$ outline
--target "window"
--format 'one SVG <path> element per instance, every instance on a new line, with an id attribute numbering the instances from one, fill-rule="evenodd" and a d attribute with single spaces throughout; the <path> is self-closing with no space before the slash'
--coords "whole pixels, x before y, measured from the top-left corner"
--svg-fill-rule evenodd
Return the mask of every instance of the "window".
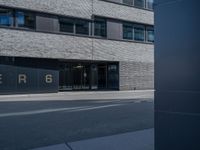
<path id="1" fill-rule="evenodd" d="M 9 9 L 0 8 L 0 25 L 3 26 L 12 26 L 13 24 L 13 11 Z"/>
<path id="2" fill-rule="evenodd" d="M 146 0 L 146 8 L 149 9 L 153 9 L 153 6 L 154 0 Z"/>
<path id="3" fill-rule="evenodd" d="M 107 20 L 103 19 L 96 18 L 94 22 L 94 35 L 97 36 L 106 37 L 106 31 L 107 33 L 106 25 L 106 21 Z"/>
<path id="4" fill-rule="evenodd" d="M 60 18 L 59 23 L 60 21 L 60 31 L 63 32 L 74 33 L 74 21 L 72 19 L 64 18 Z"/>
<path id="5" fill-rule="evenodd" d="M 134 5 L 137 7 L 144 8 L 145 4 L 145 0 L 134 0 Z"/>
<path id="6" fill-rule="evenodd" d="M 144 27 L 134 27 L 134 40 L 139 41 L 144 41 L 145 37 L 144 39 L 144 30 L 145 32 Z"/>
<path id="7" fill-rule="evenodd" d="M 130 24 L 123 24 L 123 39 L 127 39 L 132 40 L 133 38 L 133 26 Z"/>
<path id="8" fill-rule="evenodd" d="M 81 20 L 77 20 L 75 25 L 76 27 L 76 34 L 80 34 L 89 35 L 89 22 L 87 21 Z"/>
<path id="9" fill-rule="evenodd" d="M 149 42 L 154 42 L 154 29 L 152 28 L 147 28 L 147 32 L 146 30 L 147 34 L 146 32 L 147 35 L 146 35 L 148 43 Z"/>
<path id="10" fill-rule="evenodd" d="M 34 29 L 35 27 L 35 15 L 33 13 L 21 11 L 16 11 L 16 26 L 22 28 Z"/>
<path id="11" fill-rule="evenodd" d="M 123 3 L 129 5 L 133 5 L 133 0 L 123 0 Z"/>
<path id="12" fill-rule="evenodd" d="M 114 64 L 109 64 L 108 67 L 108 75 L 107 80 L 108 84 L 107 82 L 108 88 L 113 89 L 118 89 L 119 85 L 119 70 L 118 72 L 119 68 L 118 70 L 118 65 Z"/>

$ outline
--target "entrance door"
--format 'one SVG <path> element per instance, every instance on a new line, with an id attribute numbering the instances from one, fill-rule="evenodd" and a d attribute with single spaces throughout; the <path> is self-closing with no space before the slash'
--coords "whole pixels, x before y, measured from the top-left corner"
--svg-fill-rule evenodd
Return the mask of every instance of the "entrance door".
<path id="1" fill-rule="evenodd" d="M 82 80 L 82 88 L 83 90 L 87 90 L 90 89 L 90 65 L 88 64 L 84 64 L 86 65 L 83 65 Z"/>
<path id="2" fill-rule="evenodd" d="M 107 85 L 107 66 L 103 64 L 99 65 L 98 66 L 98 89 L 106 89 Z"/>
<path id="3" fill-rule="evenodd" d="M 89 76 L 90 70 L 90 66 L 86 64 L 82 64 L 81 63 L 73 65 L 73 89 L 76 90 L 86 90 L 90 88 Z"/>
<path id="4" fill-rule="evenodd" d="M 66 64 L 64 63 L 60 65 L 59 81 L 59 89 L 62 90 L 72 90 L 72 73 L 71 66 L 70 64 Z"/>
<path id="5" fill-rule="evenodd" d="M 119 87 L 119 69 L 117 64 L 109 64 L 108 67 L 108 77 L 107 82 L 108 86 L 106 86 L 110 89 L 118 89 Z"/>
<path id="6" fill-rule="evenodd" d="M 73 66 L 73 89 L 76 90 L 80 90 L 82 86 L 82 76 L 83 66 L 80 64 L 76 64 L 74 65 Z"/>
<path id="7" fill-rule="evenodd" d="M 92 64 L 91 67 L 91 89 L 94 90 L 98 89 L 98 68 L 96 64 Z"/>

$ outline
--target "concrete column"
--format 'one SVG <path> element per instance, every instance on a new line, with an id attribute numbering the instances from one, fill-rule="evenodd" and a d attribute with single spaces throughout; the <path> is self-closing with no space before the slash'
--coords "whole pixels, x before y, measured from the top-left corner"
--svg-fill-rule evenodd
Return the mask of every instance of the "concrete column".
<path id="1" fill-rule="evenodd" d="M 155 9 L 155 38 L 156 36 L 155 45 L 155 90 L 156 88 L 155 97 L 155 150 L 200 150 L 200 34 L 199 30 L 200 26 L 200 0 L 156 0 Z"/>

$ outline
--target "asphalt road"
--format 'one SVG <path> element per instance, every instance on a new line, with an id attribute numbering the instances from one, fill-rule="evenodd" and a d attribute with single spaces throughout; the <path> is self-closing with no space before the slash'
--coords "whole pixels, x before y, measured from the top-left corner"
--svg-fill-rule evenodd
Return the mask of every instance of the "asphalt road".
<path id="1" fill-rule="evenodd" d="M 65 101 L 56 99 L 49 101 L 32 101 L 0 102 L 0 150 L 24 150 L 39 147 L 56 144 L 77 141 L 92 138 L 112 135 L 146 129 L 154 127 L 153 114 L 153 99 L 138 99 L 104 100 L 87 100 Z"/>

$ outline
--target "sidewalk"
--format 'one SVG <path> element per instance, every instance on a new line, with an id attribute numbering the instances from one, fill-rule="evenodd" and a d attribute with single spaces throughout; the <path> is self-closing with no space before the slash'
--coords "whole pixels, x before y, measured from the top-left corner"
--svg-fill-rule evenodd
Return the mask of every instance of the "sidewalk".
<path id="1" fill-rule="evenodd" d="M 42 100 L 48 100 L 46 101 L 53 100 L 95 100 L 102 99 L 100 100 L 119 99 L 142 99 L 153 99 L 154 95 L 154 90 L 138 90 L 134 91 L 90 91 L 72 92 L 64 92 L 54 93 L 36 94 L 30 94 L 12 95 L 0 95 L 0 102 L 3 101 L 30 101 L 35 100 L 33 101 Z"/>
<path id="2" fill-rule="evenodd" d="M 154 129 L 147 129 L 145 130 L 128 133 L 117 135 L 92 139 L 81 141 L 69 143 L 64 143 L 62 144 L 45 147 L 33 149 L 34 150 L 154 150 Z"/>

